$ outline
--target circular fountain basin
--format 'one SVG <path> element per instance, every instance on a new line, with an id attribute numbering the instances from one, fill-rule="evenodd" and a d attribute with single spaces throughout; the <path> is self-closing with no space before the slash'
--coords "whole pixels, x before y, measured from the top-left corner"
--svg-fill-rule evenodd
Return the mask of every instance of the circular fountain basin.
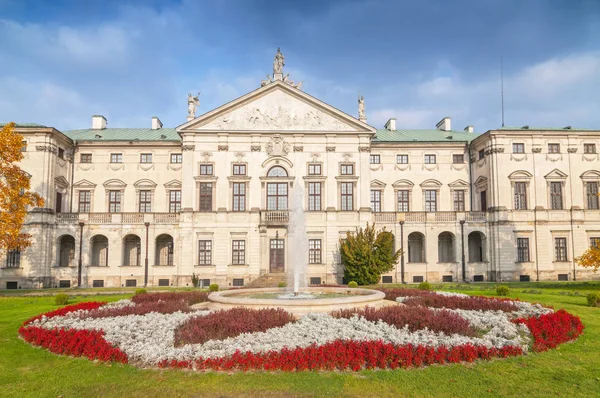
<path id="1" fill-rule="evenodd" d="M 237 307 L 244 307 L 256 309 L 269 308 L 282 308 L 296 315 L 302 315 L 313 312 L 318 312 L 322 313 L 342 309 L 369 307 L 379 307 L 387 305 L 384 293 L 376 290 L 355 288 L 337 287 L 309 287 L 300 289 L 297 296 L 284 288 L 243 289 L 214 292 L 208 296 L 209 302 L 203 307 L 210 309 L 229 309 Z"/>

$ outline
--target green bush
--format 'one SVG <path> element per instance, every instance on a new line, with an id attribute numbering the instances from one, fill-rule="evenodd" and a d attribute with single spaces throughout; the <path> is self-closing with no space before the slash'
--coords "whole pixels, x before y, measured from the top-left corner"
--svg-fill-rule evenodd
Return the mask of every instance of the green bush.
<path id="1" fill-rule="evenodd" d="M 144 288 L 140 288 L 136 289 L 134 294 L 135 296 L 143 294 L 147 294 L 147 290 Z"/>
<path id="2" fill-rule="evenodd" d="M 277 286 L 280 288 L 283 288 L 287 286 L 288 285 L 284 282 L 279 282 Z"/>
<path id="3" fill-rule="evenodd" d="M 348 287 L 351 288 L 358 288 L 358 283 L 355 281 L 351 281 L 348 283 Z"/>
<path id="4" fill-rule="evenodd" d="M 63 293 L 60 293 L 55 296 L 55 304 L 58 305 L 67 305 L 69 300 L 69 296 L 67 294 Z"/>
<path id="5" fill-rule="evenodd" d="M 589 293 L 587 296 L 587 305 L 593 307 L 600 306 L 600 294 L 598 293 Z"/>
<path id="6" fill-rule="evenodd" d="M 208 290 L 211 292 L 215 292 L 219 291 L 219 285 L 214 283 L 210 285 Z"/>
<path id="7" fill-rule="evenodd" d="M 423 281 L 425 282 L 421 282 L 418 286 L 418 289 L 423 290 L 431 290 L 431 286 L 429 282 Z"/>
<path id="8" fill-rule="evenodd" d="M 500 285 L 496 287 L 496 294 L 499 296 L 506 296 L 509 294 L 510 290 L 508 286 L 502 285 Z"/>

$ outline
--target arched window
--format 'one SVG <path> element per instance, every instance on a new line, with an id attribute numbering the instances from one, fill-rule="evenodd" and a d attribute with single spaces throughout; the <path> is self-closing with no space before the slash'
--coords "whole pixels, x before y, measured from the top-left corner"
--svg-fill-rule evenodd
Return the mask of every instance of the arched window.
<path id="1" fill-rule="evenodd" d="M 92 251 L 91 262 L 90 266 L 108 266 L 108 240 L 105 236 L 101 235 L 95 235 L 91 240 L 91 247 Z"/>
<path id="2" fill-rule="evenodd" d="M 73 261 L 75 257 L 75 240 L 71 235 L 66 235 L 61 237 L 59 243 L 59 261 L 58 266 L 63 267 L 74 266 Z"/>
<path id="3" fill-rule="evenodd" d="M 482 232 L 475 231 L 468 234 L 468 242 L 469 262 L 481 262 L 485 261 L 485 248 L 484 244 L 485 242 L 485 236 Z"/>
<path id="4" fill-rule="evenodd" d="M 287 171 L 282 167 L 280 166 L 273 166 L 268 172 L 267 176 L 270 177 L 287 177 L 288 175 Z"/>
<path id="5" fill-rule="evenodd" d="M 173 239 L 170 235 L 166 234 L 162 234 L 156 238 L 156 242 L 155 265 L 173 265 L 174 246 Z"/>
<path id="6" fill-rule="evenodd" d="M 455 239 L 453 234 L 449 232 L 442 232 L 438 237 L 438 261 L 441 263 L 446 263 L 455 262 L 454 239 Z"/>
<path id="7" fill-rule="evenodd" d="M 140 238 L 136 235 L 127 235 L 123 241 L 123 266 L 137 266 L 141 265 L 141 242 Z"/>
<path id="8" fill-rule="evenodd" d="M 408 235 L 408 261 L 411 263 L 421 263 L 425 262 L 425 252 L 424 235 L 418 232 L 413 232 Z"/>

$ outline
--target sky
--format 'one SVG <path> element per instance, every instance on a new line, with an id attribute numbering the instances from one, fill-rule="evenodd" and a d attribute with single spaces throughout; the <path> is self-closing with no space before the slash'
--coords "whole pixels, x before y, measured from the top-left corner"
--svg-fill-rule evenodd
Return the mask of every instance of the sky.
<path id="1" fill-rule="evenodd" d="M 273 57 L 279 46 L 285 57 L 285 71 L 293 81 L 303 81 L 303 91 L 349 114 L 357 116 L 357 95 L 364 95 L 368 123 L 380 129 L 391 116 L 397 119 L 397 128 L 433 128 L 442 117 L 451 116 L 455 131 L 474 124 L 476 133 L 501 127 L 501 67 L 503 63 L 505 118 L 506 126 L 568 126 L 600 129 L 600 0 L 414 0 L 329 1 L 321 0 L 214 0 L 210 1 L 122 0 L 80 1 L 0 0 L 0 121 L 33 122 L 65 130 L 91 127 L 91 115 L 102 114 L 108 119 L 108 127 L 149 127 L 153 116 L 158 116 L 166 127 L 175 127 L 187 121 L 187 94 L 201 92 L 198 116 L 257 88 L 272 70 Z"/>

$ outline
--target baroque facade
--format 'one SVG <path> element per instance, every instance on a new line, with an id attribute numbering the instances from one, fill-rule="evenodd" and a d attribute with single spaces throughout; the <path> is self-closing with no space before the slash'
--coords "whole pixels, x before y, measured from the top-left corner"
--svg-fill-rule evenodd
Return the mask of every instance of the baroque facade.
<path id="1" fill-rule="evenodd" d="M 598 203 L 600 131 L 569 128 L 502 128 L 477 135 L 470 126 L 461 131 L 451 130 L 451 118 L 443 118 L 433 130 L 398 130 L 393 118 L 380 130 L 366 123 L 363 97 L 359 98 L 357 119 L 303 92 L 283 71 L 283 55 L 278 51 L 272 75 L 255 90 L 196 118 L 197 97 L 188 96 L 188 121 L 176 128 L 163 128 L 159 118 L 153 117 L 150 128 L 109 128 L 104 116 L 93 116 L 91 129 L 65 131 L 34 124 L 20 124 L 16 130 L 24 136 L 22 168 L 31 175 L 32 188 L 45 198 L 45 207 L 31 210 L 23 230 L 33 236 L 33 245 L 24 251 L 12 251 L 1 259 L 0 288 L 34 288 L 64 286 L 191 286 L 193 273 L 205 284 L 244 286 L 265 275 L 285 273 L 294 241 L 288 237 L 288 223 L 293 191 L 300 190 L 310 245 L 304 259 L 308 264 L 307 281 L 312 284 L 343 282 L 337 244 L 348 232 L 372 222 L 394 233 L 397 247 L 404 252 L 394 271 L 384 275 L 381 282 L 557 280 L 591 279 L 595 276 L 572 261 L 591 245 L 600 243 L 600 212 Z"/>

